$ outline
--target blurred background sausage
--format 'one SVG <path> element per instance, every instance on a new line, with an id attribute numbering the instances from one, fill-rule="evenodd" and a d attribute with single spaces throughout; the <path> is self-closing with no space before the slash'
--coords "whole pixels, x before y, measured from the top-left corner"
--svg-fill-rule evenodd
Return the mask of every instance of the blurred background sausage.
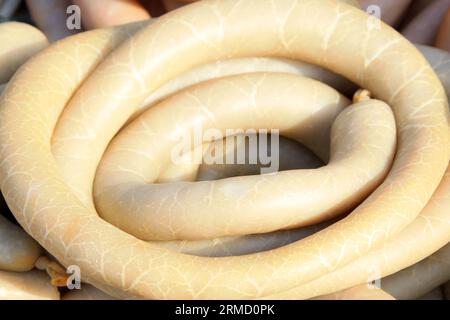
<path id="1" fill-rule="evenodd" d="M 450 9 L 449 9 L 439 30 L 436 42 L 436 47 L 449 51 L 450 51 Z"/>
<path id="2" fill-rule="evenodd" d="M 150 19 L 150 14 L 138 0 L 94 0 L 96 1 L 88 0 L 72 0 L 74 4 L 79 6 L 81 9 L 83 26 L 88 29 L 100 28 L 123 24 L 141 20 Z"/>
<path id="3" fill-rule="evenodd" d="M 401 30 L 402 34 L 413 43 L 428 45 L 433 45 L 435 42 L 437 33 L 439 29 L 447 11 L 450 7 L 450 0 L 434 0 L 426 7 L 408 24 Z"/>
<path id="4" fill-rule="evenodd" d="M 410 7 L 412 0 L 394 0 L 396 1 L 388 0 L 360 0 L 360 5 L 363 10 L 367 11 L 370 6 L 374 5 L 378 6 L 381 10 L 381 19 L 385 22 L 393 26 L 397 26 L 401 21 L 401 20 L 406 14 L 408 8 Z"/>

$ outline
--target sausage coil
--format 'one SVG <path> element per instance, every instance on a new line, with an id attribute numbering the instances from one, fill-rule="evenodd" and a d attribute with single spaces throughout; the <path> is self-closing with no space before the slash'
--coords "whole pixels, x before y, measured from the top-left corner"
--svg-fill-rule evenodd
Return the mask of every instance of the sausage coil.
<path id="1" fill-rule="evenodd" d="M 420 261 L 449 243 L 449 183 L 446 171 L 450 157 L 447 96 L 441 81 L 420 51 L 394 30 L 383 24 L 374 28 L 369 15 L 342 1 L 288 0 L 206 0 L 180 8 L 154 21 L 82 33 L 60 41 L 37 55 L 17 72 L 0 98 L 0 182 L 5 199 L 21 226 L 64 266 L 78 265 L 84 280 L 116 298 L 183 299 L 309 298 L 341 291 L 370 281 L 370 266 L 376 266 L 377 277 L 385 277 Z M 223 131 L 235 128 L 280 129 L 280 134 L 304 144 L 327 164 L 321 167 L 207 181 L 185 181 L 157 182 L 170 167 L 175 138 L 186 136 L 198 125 Z M 315 223 L 323 223 L 318 232 L 296 236 L 301 239 L 278 248 L 268 248 L 258 242 L 254 252 L 221 257 L 200 256 L 178 251 L 198 244 L 206 249 L 219 238 L 248 242 L 256 234 L 280 235 L 300 227 L 312 228 Z M 353 96 L 353 103 L 302 69 L 301 64 L 313 74 L 331 75 L 332 81 L 352 90 L 347 80 L 364 89 Z M 244 74 L 226 74 L 217 68 L 223 62 L 248 64 Z M 268 69 L 249 62 L 265 59 Z M 327 226 L 329 218 L 341 219 Z"/>

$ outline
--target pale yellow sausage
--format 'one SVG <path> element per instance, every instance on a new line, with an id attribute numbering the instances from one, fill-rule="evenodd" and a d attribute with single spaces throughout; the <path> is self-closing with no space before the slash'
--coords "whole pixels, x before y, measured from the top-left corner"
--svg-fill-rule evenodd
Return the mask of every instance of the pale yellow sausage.
<path id="1" fill-rule="evenodd" d="M 439 287 L 422 296 L 417 300 L 445 300 L 443 289 L 444 288 Z"/>
<path id="2" fill-rule="evenodd" d="M 336 221 L 332 220 L 324 222 L 319 224 L 292 230 L 284 230 L 271 233 L 249 235 L 238 237 L 226 237 L 214 239 L 190 241 L 189 240 L 173 241 L 166 241 L 154 242 L 159 246 L 184 253 L 198 256 L 213 257 L 236 256 L 271 250 L 284 246 L 307 237 L 329 226 Z"/>
<path id="3" fill-rule="evenodd" d="M 410 224 L 425 206 L 442 178 L 449 159 L 448 145 L 447 102 L 441 84 L 427 63 L 411 44 L 383 24 L 380 29 L 368 29 L 367 16 L 361 11 L 335 1 L 304 1 L 279 0 L 274 7 L 272 1 L 250 0 L 239 2 L 222 0 L 200 2 L 170 13 L 140 32 L 106 58 L 96 70 L 92 70 L 112 46 L 104 37 L 116 38 L 117 31 L 111 30 L 74 37 L 45 52 L 20 71 L 0 101 L 0 140 L 5 147 L 1 152 L 1 178 L 8 203 L 21 224 L 64 264 L 79 264 L 90 282 L 116 296 L 158 298 L 256 298 L 284 291 L 325 275 L 353 261 L 360 255 L 382 245 Z M 268 54 L 277 55 L 322 65 L 369 89 L 376 97 L 389 103 L 395 114 L 399 142 L 393 166 L 385 181 L 351 215 L 321 232 L 282 248 L 258 254 L 218 259 L 195 257 L 175 253 L 138 240 L 101 220 L 86 199 L 82 201 L 65 182 L 65 171 L 84 172 L 77 189 L 80 194 L 90 194 L 97 164 L 110 140 L 150 93 L 168 80 L 197 65 L 225 58 Z M 51 75 L 60 88 L 57 92 L 26 100 L 28 93 L 46 88 L 31 75 L 49 66 L 48 57 L 64 51 L 64 63 L 71 53 L 68 49 L 78 42 L 95 43 L 93 48 L 86 47 L 76 64 L 66 64 L 64 75 Z M 74 167 L 69 163 L 63 168 L 58 166 L 51 152 L 50 140 L 58 118 L 61 124 L 56 131 L 66 143 L 66 155 L 79 158 Z M 87 131 L 75 124 L 82 117 L 90 117 L 91 123 Z M 285 20 L 280 19 L 280 13 L 292 7 L 291 15 Z M 29 183 L 44 182 L 36 195 Z M 61 222 L 49 229 L 47 221 L 55 221 L 57 216 Z M 73 94 L 89 72 L 89 77 L 69 102 Z M 26 199 L 31 199 L 32 205 L 25 210 Z M 31 121 L 36 113 L 40 115 L 40 121 Z M 222 25 L 216 22 L 227 13 Z M 28 172 L 26 176 L 13 174 L 17 172 Z M 210 15 L 213 8 L 219 15 Z"/>
<path id="4" fill-rule="evenodd" d="M 241 74 L 257 72 L 268 72 L 285 73 L 301 75 L 320 81 L 331 86 L 347 96 L 352 96 L 356 89 L 355 85 L 349 81 L 331 72 L 320 67 L 291 59 L 251 57 L 251 58 L 232 59 L 220 61 L 198 67 L 170 81 L 148 97 L 146 99 L 142 107 L 138 109 L 132 117 L 132 119 L 136 117 L 144 111 L 173 94 L 189 87 L 212 79 Z M 170 163 L 161 173 L 157 182 L 165 182 L 181 180 L 186 181 L 194 180 L 198 174 L 202 175 L 198 165 L 180 164 L 174 164 Z M 283 148 L 282 136 L 279 147 Z M 59 153 L 56 145 L 54 145 L 55 152 Z M 229 169 L 235 170 L 237 166 L 233 166 Z M 205 151 L 209 147 L 205 145 L 204 147 Z"/>
<path id="5" fill-rule="evenodd" d="M 8 81 L 19 67 L 35 54 L 40 51 L 48 45 L 47 39 L 39 30 L 27 24 L 14 22 L 9 22 L 0 24 L 0 56 L 0 83 Z M 0 215 L 0 270 L 15 271 L 27 271 L 32 269 L 36 260 L 42 252 L 41 247 L 25 232 L 19 227 L 15 225 Z M 0 84 L 0 94 L 5 90 L 7 83 Z"/>
<path id="6" fill-rule="evenodd" d="M 158 245 L 181 252 L 201 256 L 233 256 L 253 253 L 277 248 L 299 240 L 319 231 L 336 221 L 331 220 L 320 224 L 298 229 L 292 230 L 279 231 L 267 234 L 249 235 L 238 237 L 229 237 L 206 240 L 190 241 L 186 240 L 178 241 L 165 241 L 157 242 Z M 259 174 L 261 165 L 214 165 L 202 164 L 200 165 L 172 165 L 171 168 L 164 171 L 164 181 L 159 177 L 157 182 L 208 180 L 216 180 L 234 176 Z M 317 168 L 323 165 L 322 161 L 310 151 L 301 145 L 291 140 L 281 137 L 279 142 L 280 170 L 299 169 L 308 169 Z"/>
<path id="7" fill-rule="evenodd" d="M 318 66 L 295 60 L 283 58 L 267 57 L 249 57 L 247 58 L 241 58 L 221 60 L 208 64 L 197 67 L 171 80 L 160 88 L 148 96 L 145 101 L 136 113 L 138 114 L 164 99 L 177 92 L 202 82 L 217 78 L 248 73 L 263 72 L 286 73 L 300 75 L 314 79 L 329 85 L 348 97 L 351 97 L 358 88 L 348 80 L 336 74 Z"/>
<path id="8" fill-rule="evenodd" d="M 449 244 L 429 257 L 412 266 L 381 280 L 381 285 L 383 289 L 398 299 L 416 299 L 422 296 L 448 281 L 450 278 L 450 244 Z"/>
<path id="9" fill-rule="evenodd" d="M 164 7 L 169 11 L 176 9 L 184 5 L 197 1 L 198 0 L 163 0 Z"/>

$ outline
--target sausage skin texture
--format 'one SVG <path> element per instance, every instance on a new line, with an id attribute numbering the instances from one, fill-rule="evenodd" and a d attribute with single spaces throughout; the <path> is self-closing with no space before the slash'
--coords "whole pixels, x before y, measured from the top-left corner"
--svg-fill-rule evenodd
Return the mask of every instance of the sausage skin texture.
<path id="1" fill-rule="evenodd" d="M 18 72 L 0 99 L 0 142 L 5 146 L 0 152 L 0 177 L 8 204 L 21 225 L 64 265 L 79 264 L 91 284 L 116 297 L 173 298 L 262 298 L 284 293 L 296 288 L 307 297 L 313 296 L 304 286 L 326 276 L 378 248 L 388 245 L 415 223 L 441 182 L 450 157 L 448 147 L 448 104 L 441 82 L 424 58 L 408 41 L 383 24 L 379 29 L 368 29 L 368 16 L 360 10 L 335 0 L 313 1 L 280 0 L 276 2 L 249 0 L 238 3 L 230 0 L 197 2 L 171 12 L 155 22 L 91 32 L 69 38 L 39 55 Z M 97 166 L 111 140 L 122 127 L 142 106 L 147 97 L 169 80 L 197 66 L 223 59 L 273 55 L 319 65 L 344 76 L 372 93 L 384 106 L 389 105 L 395 117 L 398 140 L 395 159 L 385 179 L 350 215 L 320 232 L 281 248 L 256 254 L 221 258 L 195 257 L 182 254 L 142 241 L 99 218 L 91 197 Z M 59 89 L 29 100 L 30 93 L 45 89 L 48 82 L 34 76 L 49 66 L 49 56 L 64 52 L 64 60 L 52 59 L 53 64 L 64 64 L 65 75 L 52 75 Z M 403 269 L 414 262 L 422 252 L 413 252 L 389 267 Z M 86 44 L 76 63 L 67 63 L 74 43 Z M 88 122 L 89 132 L 79 132 L 82 121 Z M 284 21 L 279 15 L 290 8 L 292 14 Z M 352 277 L 345 277 L 344 289 L 351 287 Z M 276 281 L 268 281 L 267 275 L 276 275 Z M 40 183 L 39 196 L 32 186 Z M 436 245 L 441 239 L 435 238 L 428 246 Z M 41 121 L 31 121 L 37 112 Z M 59 219 L 59 223 L 49 227 L 48 223 Z M 73 172 L 83 172 L 82 176 L 74 177 Z M 122 277 L 117 278 L 117 270 L 122 270 Z M 215 19 L 225 17 L 221 25 Z M 383 270 L 382 277 L 393 270 Z M 164 108 L 157 104 L 152 111 Z M 322 21 L 335 21 L 324 26 Z M 368 39 L 363 49 L 362 39 Z M 195 111 L 201 115 L 201 105 Z M 132 262 L 122 269 L 122 263 Z"/>

